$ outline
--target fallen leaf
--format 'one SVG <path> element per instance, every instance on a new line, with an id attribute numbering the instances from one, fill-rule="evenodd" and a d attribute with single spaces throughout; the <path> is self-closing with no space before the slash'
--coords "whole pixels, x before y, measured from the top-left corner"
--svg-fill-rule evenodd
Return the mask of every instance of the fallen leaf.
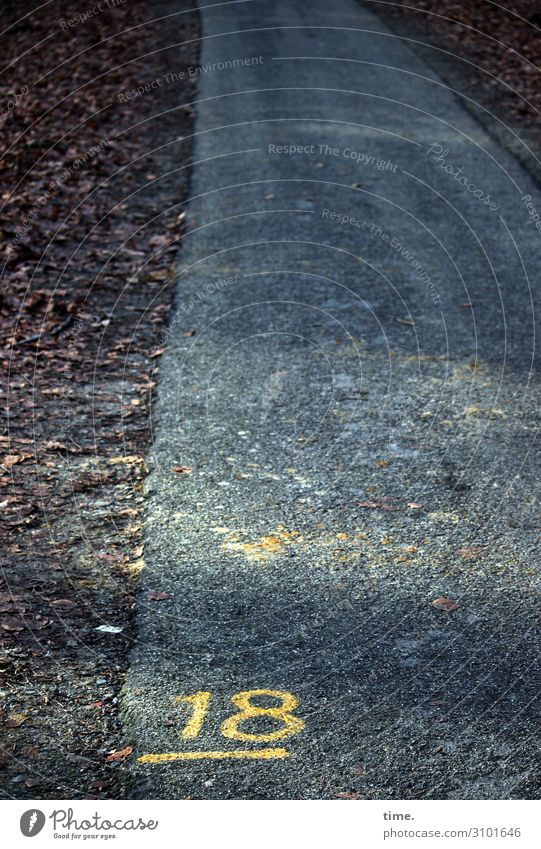
<path id="1" fill-rule="evenodd" d="M 145 565 L 145 561 L 144 558 L 139 558 L 136 560 L 128 563 L 122 568 L 126 571 L 132 575 L 137 575 L 141 572 Z"/>
<path id="2" fill-rule="evenodd" d="M 188 474 L 192 472 L 192 468 L 190 467 L 179 465 L 181 466 L 175 466 L 171 467 L 171 471 L 175 473 L 182 474 Z"/>
<path id="3" fill-rule="evenodd" d="M 411 509 L 421 509 L 423 506 L 423 504 L 416 502 L 411 502 L 406 506 Z"/>
<path id="4" fill-rule="evenodd" d="M 28 453 L 21 454 L 9 454 L 4 456 L 2 460 L 2 465 L 7 468 L 10 468 L 15 465 L 25 460 L 33 457 L 33 455 Z"/>
<path id="5" fill-rule="evenodd" d="M 125 556 L 119 553 L 115 554 L 110 554 L 106 552 L 99 552 L 95 555 L 97 560 L 111 563 L 117 562 L 123 560 Z"/>
<path id="6" fill-rule="evenodd" d="M 343 793 L 339 793 L 335 794 L 335 798 L 350 800 L 362 799 L 364 798 L 361 794 L 344 792 Z"/>
<path id="7" fill-rule="evenodd" d="M 14 728 L 18 727 L 30 718 L 26 715 L 21 713 L 13 713 L 9 715 L 7 721 L 4 723 L 6 728 Z"/>
<path id="8" fill-rule="evenodd" d="M 138 464 L 144 462 L 144 458 L 138 455 L 128 455 L 124 456 L 119 456 L 108 459 L 108 463 L 112 465 L 123 464 Z"/>
<path id="9" fill-rule="evenodd" d="M 24 623 L 20 620 L 13 617 L 6 616 L 8 617 L 3 617 L 0 621 L 0 628 L 1 628 L 7 631 L 22 631 L 25 627 Z"/>
<path id="10" fill-rule="evenodd" d="M 165 600 L 170 598 L 170 594 L 166 592 L 162 591 L 155 591 L 148 593 L 147 600 L 153 600 L 158 601 Z"/>
<path id="11" fill-rule="evenodd" d="M 459 604 L 449 597 L 445 596 L 442 596 L 432 601 L 432 605 L 438 609 L 443 611 L 450 612 L 457 610 L 459 608 Z"/>
<path id="12" fill-rule="evenodd" d="M 133 748 L 131 745 L 120 750 L 117 750 L 113 752 L 105 758 L 106 762 L 110 762 L 123 761 L 133 752 Z"/>

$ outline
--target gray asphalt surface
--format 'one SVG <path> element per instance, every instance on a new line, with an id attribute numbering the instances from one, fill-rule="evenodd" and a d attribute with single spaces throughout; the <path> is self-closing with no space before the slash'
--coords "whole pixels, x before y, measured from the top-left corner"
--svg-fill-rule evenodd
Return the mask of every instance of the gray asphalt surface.
<path id="1" fill-rule="evenodd" d="M 541 265 L 541 241 L 522 196 L 541 212 L 541 192 L 512 157 L 499 147 L 427 65 L 358 2 L 250 1 L 204 7 L 192 188 L 178 270 L 176 310 L 162 362 L 149 483 L 145 562 L 137 615 L 138 639 L 124 696 L 127 731 L 139 755 L 286 749 L 287 756 L 135 762 L 130 773 L 130 795 L 151 798 L 337 798 L 342 794 L 373 798 L 539 798 L 539 505 L 535 334 Z M 234 693 L 262 689 L 291 693 L 299 701 L 292 714 L 265 714 L 220 726 L 237 708 L 229 702 Z M 280 709 L 284 697 L 257 695 L 250 704 Z M 174 698 L 200 692 L 201 713 Z M 151 602 L 151 592 L 166 592 L 170 598 Z"/>

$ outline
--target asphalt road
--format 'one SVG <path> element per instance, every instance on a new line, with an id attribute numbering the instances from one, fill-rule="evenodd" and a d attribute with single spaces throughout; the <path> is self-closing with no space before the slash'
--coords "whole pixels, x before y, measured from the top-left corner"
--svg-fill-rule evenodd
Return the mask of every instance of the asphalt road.
<path id="1" fill-rule="evenodd" d="M 176 285 L 176 310 L 162 364 L 149 478 L 145 562 L 137 614 L 138 639 L 124 695 L 126 731 L 139 759 L 130 767 L 128 793 L 146 798 L 539 798 L 539 503 L 535 334 L 541 261 L 541 233 L 532 222 L 525 194 L 541 216 L 541 192 L 513 158 L 499 147 L 416 53 L 355 0 L 253 0 L 204 7 L 192 185 Z"/>

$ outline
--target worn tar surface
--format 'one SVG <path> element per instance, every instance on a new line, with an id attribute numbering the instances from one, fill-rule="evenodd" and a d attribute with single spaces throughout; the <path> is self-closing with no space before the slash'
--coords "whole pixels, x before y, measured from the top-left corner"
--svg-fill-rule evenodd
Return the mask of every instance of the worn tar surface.
<path id="1" fill-rule="evenodd" d="M 149 798 L 333 798 L 345 793 L 366 798 L 538 798 L 539 669 L 537 379 L 534 347 L 541 241 L 526 203 L 541 211 L 541 193 L 521 167 L 488 136 L 430 69 L 378 20 L 351 0 L 312 3 L 255 1 L 204 8 L 192 187 L 187 232 L 179 259 L 176 313 L 163 359 L 149 482 L 145 561 L 138 613 L 138 640 L 125 693 L 126 726 L 139 758 L 129 772 L 130 794 Z M 234 695 L 251 689 L 281 692 L 248 696 L 248 712 L 226 723 L 244 704 Z M 177 752 L 178 759 L 143 758 Z"/>

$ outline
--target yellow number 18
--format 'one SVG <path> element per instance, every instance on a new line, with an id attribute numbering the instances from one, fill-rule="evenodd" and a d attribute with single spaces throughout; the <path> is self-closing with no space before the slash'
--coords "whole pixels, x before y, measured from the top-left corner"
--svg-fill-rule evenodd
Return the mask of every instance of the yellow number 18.
<path id="1" fill-rule="evenodd" d="M 224 737 L 237 740 L 259 742 L 268 742 L 282 740 L 303 730 L 305 725 L 301 719 L 293 714 L 299 703 L 297 698 L 290 692 L 266 689 L 255 689 L 236 693 L 231 698 L 232 704 L 238 708 L 238 712 L 229 717 L 221 724 L 220 731 Z M 184 739 L 193 739 L 199 735 L 210 704 L 211 692 L 201 691 L 192 695 L 177 697 L 176 701 L 190 704 L 192 708 L 192 715 L 182 730 L 181 735 Z M 266 717 L 282 725 L 273 731 L 251 733 L 240 730 L 239 725 L 246 721 L 255 719 Z M 279 700 L 280 704 L 270 707 L 263 707 L 251 702 L 254 697 L 268 697 Z"/>

